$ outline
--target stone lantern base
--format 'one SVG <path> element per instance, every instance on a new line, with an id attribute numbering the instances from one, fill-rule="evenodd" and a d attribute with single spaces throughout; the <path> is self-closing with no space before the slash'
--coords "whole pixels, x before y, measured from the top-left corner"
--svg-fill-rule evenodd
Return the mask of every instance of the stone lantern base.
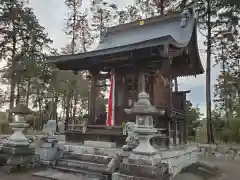
<path id="1" fill-rule="evenodd" d="M 112 180 L 124 180 L 128 179 L 137 180 L 169 180 L 170 176 L 168 172 L 168 164 L 162 163 L 156 164 L 158 165 L 142 164 L 136 164 L 133 162 L 129 162 L 127 163 L 121 163 L 119 168 L 118 172 L 112 174 Z"/>
<path id="2" fill-rule="evenodd" d="M 35 152 L 35 148 L 32 148 L 28 146 L 20 146 L 8 144 L 6 144 L 8 143 L 4 144 L 1 150 L 1 154 L 0 154 L 2 162 L 3 167 L 3 171 L 6 173 L 10 173 L 15 169 L 17 169 L 23 167 L 27 167 L 34 162 L 33 161 L 33 160 Z"/>

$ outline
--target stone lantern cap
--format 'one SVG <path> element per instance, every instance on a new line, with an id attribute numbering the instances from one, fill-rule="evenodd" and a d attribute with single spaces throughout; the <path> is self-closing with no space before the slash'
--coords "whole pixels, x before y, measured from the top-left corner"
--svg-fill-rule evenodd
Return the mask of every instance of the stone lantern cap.
<path id="1" fill-rule="evenodd" d="M 149 95 L 145 92 L 141 92 L 139 95 L 139 100 L 135 103 L 134 103 L 133 107 L 129 109 L 125 109 L 125 111 L 127 114 L 144 115 L 158 115 L 162 113 L 156 108 L 157 107 L 152 106 L 149 100 Z"/>
<path id="2" fill-rule="evenodd" d="M 19 114 L 26 115 L 32 113 L 32 111 L 25 105 L 20 103 L 16 105 L 16 106 L 9 110 L 10 113 Z"/>

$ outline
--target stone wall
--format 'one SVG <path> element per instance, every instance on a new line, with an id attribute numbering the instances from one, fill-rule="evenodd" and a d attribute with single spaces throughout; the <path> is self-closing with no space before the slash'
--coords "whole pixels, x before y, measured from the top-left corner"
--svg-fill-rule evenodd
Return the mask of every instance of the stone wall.
<path id="1" fill-rule="evenodd" d="M 196 163 L 198 159 L 199 151 L 197 146 L 191 146 L 183 148 L 182 148 L 165 151 L 161 152 L 162 160 L 162 162 L 167 163 L 169 166 L 169 173 L 172 174 L 172 178 L 173 177 L 183 170 L 185 168 L 191 165 L 192 164 Z"/>
<path id="2" fill-rule="evenodd" d="M 240 145 L 226 144 L 219 144 L 221 145 L 215 144 L 199 144 L 198 146 L 201 153 L 206 156 L 215 156 L 215 157 L 227 160 L 240 160 Z"/>

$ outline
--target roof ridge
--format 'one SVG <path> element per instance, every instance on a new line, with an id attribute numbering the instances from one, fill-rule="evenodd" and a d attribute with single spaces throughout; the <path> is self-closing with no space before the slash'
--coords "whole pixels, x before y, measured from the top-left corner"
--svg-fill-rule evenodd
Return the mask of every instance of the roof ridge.
<path id="1" fill-rule="evenodd" d="M 181 12 L 172 12 L 164 15 L 154 16 L 153 16 L 149 18 L 143 19 L 139 19 L 131 22 L 118 25 L 109 27 L 105 27 L 107 33 L 111 33 L 118 32 L 124 30 L 133 28 L 138 26 L 142 24 L 139 23 L 144 23 L 141 25 L 146 25 L 155 23 L 164 22 L 171 20 L 172 20 L 176 19 L 181 18 Z"/>

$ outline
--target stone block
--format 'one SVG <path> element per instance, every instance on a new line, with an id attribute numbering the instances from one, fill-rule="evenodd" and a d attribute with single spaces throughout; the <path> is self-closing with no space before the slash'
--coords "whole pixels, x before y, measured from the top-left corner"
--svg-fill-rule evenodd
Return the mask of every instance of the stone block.
<path id="1" fill-rule="evenodd" d="M 112 180 L 153 180 L 153 178 L 147 178 L 135 176 L 131 176 L 123 174 L 116 172 L 118 173 L 113 173 L 112 176 Z M 162 176 L 161 180 L 169 180 L 169 176 L 167 175 L 163 177 Z M 159 176 L 158 178 L 154 179 L 155 180 L 160 180 Z"/>
<path id="2" fill-rule="evenodd" d="M 161 177 L 167 173 L 168 173 L 168 165 L 164 163 L 161 163 L 156 166 L 137 165 L 135 164 L 127 164 L 121 163 L 120 165 L 119 172 L 122 174 L 136 176 L 148 178 L 152 178 L 155 179 Z"/>
<path id="3" fill-rule="evenodd" d="M 144 165 L 154 166 L 160 163 L 161 161 L 161 156 L 159 154 L 153 155 L 148 155 L 150 156 L 145 155 L 133 154 L 131 154 L 128 159 L 128 162 L 132 164 L 136 164 L 141 165 L 146 164 Z"/>
<path id="4" fill-rule="evenodd" d="M 33 174 L 33 176 L 35 176 L 46 179 L 63 180 L 84 180 L 82 179 L 89 180 L 99 180 L 99 179 L 103 180 L 107 180 L 109 178 L 102 176 L 104 175 L 97 175 L 89 173 L 70 173 L 67 171 L 62 171 L 51 169 L 47 170 L 46 170 L 38 172 Z"/>
<path id="5" fill-rule="evenodd" d="M 13 147 L 5 146 L 5 144 L 2 148 L 2 152 L 7 154 L 22 155 L 34 155 L 35 151 L 35 150 L 34 148 L 24 147 Z"/>
<path id="6" fill-rule="evenodd" d="M 116 143 L 112 142 L 97 141 L 84 141 L 84 146 L 90 147 L 103 148 L 116 148 Z"/>
<path id="7" fill-rule="evenodd" d="M 80 154 L 95 154 L 96 149 L 93 147 L 89 147 L 74 145 L 65 145 L 64 147 L 64 151 L 73 152 Z"/>
<path id="8" fill-rule="evenodd" d="M 65 141 L 66 137 L 65 139 L 65 135 L 56 135 L 56 139 L 59 141 Z"/>
<path id="9" fill-rule="evenodd" d="M 90 162 L 86 162 L 73 160 L 60 159 L 58 162 L 58 166 L 63 167 L 67 167 L 76 169 L 80 169 L 88 171 L 89 171 L 104 173 L 108 166 L 103 164 L 99 164 Z"/>
<path id="10" fill-rule="evenodd" d="M 55 159 L 57 155 L 58 151 L 59 150 L 55 147 L 51 148 L 40 147 L 42 148 L 39 148 L 38 153 L 39 153 L 39 157 L 40 161 L 51 161 Z"/>
<path id="11" fill-rule="evenodd" d="M 41 144 L 41 148 L 51 148 L 55 145 L 53 143 L 49 142 Z"/>
<path id="12" fill-rule="evenodd" d="M 90 162 L 101 164 L 109 164 L 110 160 L 111 162 L 112 157 L 108 156 L 97 155 L 91 154 L 78 154 L 69 152 L 65 152 L 67 153 L 64 153 L 63 158 L 73 160 L 85 161 Z"/>
<path id="13" fill-rule="evenodd" d="M 33 155 L 16 156 L 15 156 L 14 155 L 10 157 L 9 158 L 7 161 L 7 165 L 15 166 L 20 165 L 26 165 L 32 162 L 33 158 Z"/>
<path id="14" fill-rule="evenodd" d="M 198 150 L 197 148 L 192 146 L 193 147 L 188 147 L 177 150 L 162 152 L 162 162 L 164 162 L 168 164 L 169 166 L 169 173 L 171 173 L 173 177 L 178 174 L 181 170 L 190 165 L 197 162 L 198 158 Z"/>

